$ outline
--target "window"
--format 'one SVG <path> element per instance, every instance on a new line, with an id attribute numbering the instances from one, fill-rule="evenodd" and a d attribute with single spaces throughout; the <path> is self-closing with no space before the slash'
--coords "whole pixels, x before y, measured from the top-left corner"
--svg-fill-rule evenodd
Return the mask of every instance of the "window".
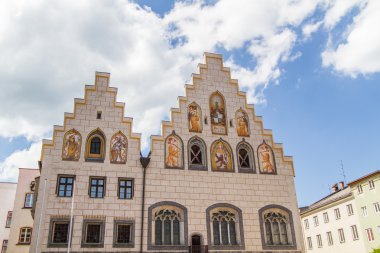
<path id="1" fill-rule="evenodd" d="M 10 228 L 12 219 L 12 211 L 8 211 L 7 216 L 6 222 L 6 226 L 4 227 L 9 228 Z"/>
<path id="2" fill-rule="evenodd" d="M 345 242 L 345 238 L 343 229 L 338 229 L 339 239 L 340 243 L 344 243 Z"/>
<path id="3" fill-rule="evenodd" d="M 103 178 L 90 177 L 90 197 L 93 198 L 102 198 L 104 197 L 105 185 L 106 178 L 101 177 Z"/>
<path id="4" fill-rule="evenodd" d="M 84 219 L 83 224 L 82 246 L 83 247 L 103 247 L 104 241 L 104 221 L 100 220 L 85 220 Z"/>
<path id="5" fill-rule="evenodd" d="M 313 248 L 312 243 L 312 238 L 311 237 L 307 237 L 308 249 L 311 250 Z"/>
<path id="6" fill-rule="evenodd" d="M 114 247 L 133 247 L 134 243 L 134 221 L 115 220 L 114 223 Z"/>
<path id="7" fill-rule="evenodd" d="M 345 207 L 347 207 L 347 212 L 348 216 L 350 216 L 354 214 L 354 210 L 353 209 L 352 204 L 349 204 Z"/>
<path id="8" fill-rule="evenodd" d="M 6 253 L 7 251 L 8 240 L 3 240 L 1 251 L 1 253 Z"/>
<path id="9" fill-rule="evenodd" d="M 119 186 L 118 195 L 119 199 L 132 199 L 133 197 L 133 187 L 134 183 L 133 179 L 126 179 L 120 178 L 119 181 Z"/>
<path id="10" fill-rule="evenodd" d="M 304 222 L 305 229 L 309 229 L 309 224 L 308 219 L 305 219 Z"/>
<path id="11" fill-rule="evenodd" d="M 318 248 L 321 248 L 323 246 L 322 243 L 322 239 L 320 234 L 318 234 L 317 237 Z"/>
<path id="12" fill-rule="evenodd" d="M 369 189 L 374 189 L 375 187 L 374 181 L 373 180 L 369 180 L 368 183 L 369 185 Z"/>
<path id="13" fill-rule="evenodd" d="M 148 238 L 148 250 L 156 250 L 163 249 L 169 245 L 171 250 L 175 250 L 182 251 L 187 249 L 187 209 L 183 206 L 177 203 L 169 201 L 162 201 L 164 202 L 159 202 L 150 206 L 148 210 L 148 232 L 150 236 Z"/>
<path id="14" fill-rule="evenodd" d="M 361 207 L 362 214 L 365 218 L 368 214 L 366 206 L 362 206 L 364 207 Z"/>
<path id="15" fill-rule="evenodd" d="M 316 216 L 313 217 L 314 224 L 315 228 L 317 226 L 319 226 L 319 224 L 318 217 Z"/>
<path id="16" fill-rule="evenodd" d="M 333 239 L 331 231 L 329 231 L 328 233 L 327 231 L 327 236 L 328 244 L 329 246 L 333 245 Z"/>
<path id="17" fill-rule="evenodd" d="M 101 111 L 97 111 L 97 117 L 95 118 L 100 119 L 102 118 L 102 112 Z"/>
<path id="18" fill-rule="evenodd" d="M 334 209 L 335 217 L 336 220 L 339 220 L 341 217 L 339 208 L 335 208 L 337 209 Z"/>
<path id="19" fill-rule="evenodd" d="M 353 225 L 352 224 L 351 229 L 353 240 L 358 240 L 359 238 L 359 237 L 356 225 Z"/>
<path id="20" fill-rule="evenodd" d="M 358 185 L 357 188 L 357 190 L 359 194 L 363 193 L 363 190 L 362 185 Z"/>
<path id="21" fill-rule="evenodd" d="M 260 223 L 263 235 L 263 249 L 290 249 L 295 248 L 294 238 L 292 236 L 294 233 L 292 218 L 290 210 L 280 206 L 276 205 L 269 205 L 274 207 L 273 208 L 269 208 L 265 211 L 259 210 Z"/>
<path id="22" fill-rule="evenodd" d="M 370 228 L 366 229 L 366 230 L 368 241 L 373 241 L 374 239 L 374 237 L 373 232 L 371 228 Z"/>
<path id="23" fill-rule="evenodd" d="M 32 208 L 33 202 L 33 193 L 26 193 L 25 196 L 24 208 Z"/>
<path id="24" fill-rule="evenodd" d="M 19 240 L 18 243 L 21 244 L 30 244 L 31 239 L 32 229 L 31 227 L 22 227 L 24 228 L 20 228 Z"/>
<path id="25" fill-rule="evenodd" d="M 69 218 L 52 218 L 50 222 L 50 225 L 48 246 L 51 247 L 67 246 L 69 239 L 69 232 L 70 222 Z"/>
<path id="26" fill-rule="evenodd" d="M 196 136 L 189 140 L 188 148 L 189 148 L 188 152 L 189 162 L 189 169 L 200 170 L 207 170 L 206 153 L 206 145 L 203 140 Z"/>
<path id="27" fill-rule="evenodd" d="M 328 223 L 329 221 L 329 217 L 327 212 L 325 212 L 324 214 L 323 212 L 324 223 Z"/>
<path id="28" fill-rule="evenodd" d="M 373 204 L 374 206 L 375 213 L 380 213 L 380 207 L 379 202 L 377 202 Z"/>
<path id="29" fill-rule="evenodd" d="M 58 177 L 57 196 L 62 197 L 72 197 L 73 191 L 74 176 L 59 175 Z"/>
<path id="30" fill-rule="evenodd" d="M 103 133 L 100 129 L 96 129 L 90 133 L 87 139 L 86 150 L 86 161 L 102 161 L 104 160 L 105 152 L 105 138 Z"/>
<path id="31" fill-rule="evenodd" d="M 250 145 L 244 141 L 237 145 L 238 164 L 239 172 L 249 172 L 253 173 L 254 171 L 254 164 L 255 164 L 254 160 L 253 151 Z"/>
<path id="32" fill-rule="evenodd" d="M 228 211 L 220 211 L 216 213 L 213 213 L 212 217 L 213 233 L 213 239 L 214 245 L 236 245 L 237 243 L 236 232 L 236 218 L 235 214 Z"/>

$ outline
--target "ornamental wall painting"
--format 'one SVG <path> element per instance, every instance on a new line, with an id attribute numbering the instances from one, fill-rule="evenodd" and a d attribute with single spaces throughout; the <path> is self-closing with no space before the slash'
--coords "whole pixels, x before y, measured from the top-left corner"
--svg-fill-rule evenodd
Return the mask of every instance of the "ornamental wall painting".
<path id="1" fill-rule="evenodd" d="M 244 110 L 240 109 L 238 110 L 237 111 L 235 115 L 236 125 L 236 127 L 238 136 L 247 137 L 249 137 L 249 119 L 247 114 Z"/>
<path id="2" fill-rule="evenodd" d="M 173 130 L 173 133 L 166 138 L 165 145 L 165 167 L 168 168 L 183 168 L 183 143 L 179 136 L 176 135 Z"/>
<path id="3" fill-rule="evenodd" d="M 76 161 L 78 161 L 80 157 L 81 149 L 81 144 L 82 138 L 79 132 L 74 129 L 70 129 L 72 130 L 67 131 L 64 136 L 63 138 L 62 157 L 63 160 Z"/>
<path id="4" fill-rule="evenodd" d="M 211 147 L 211 162 L 212 170 L 215 171 L 233 171 L 233 167 L 232 152 L 230 147 L 227 143 L 220 139 L 214 142 Z"/>
<path id="5" fill-rule="evenodd" d="M 210 97 L 210 107 L 211 127 L 212 133 L 217 134 L 227 134 L 226 117 L 226 111 L 225 102 L 223 96 L 218 92 L 214 92 Z"/>
<path id="6" fill-rule="evenodd" d="M 127 160 L 127 153 L 128 141 L 126 136 L 120 131 L 118 132 L 112 136 L 110 144 L 110 162 L 113 163 L 121 164 L 125 164 Z"/>
<path id="7" fill-rule="evenodd" d="M 258 155 L 260 168 L 260 172 L 264 174 L 275 174 L 276 172 L 276 168 L 275 164 L 274 155 L 272 148 L 264 141 L 263 142 L 258 148 Z"/>
<path id="8" fill-rule="evenodd" d="M 202 131 L 202 112 L 200 106 L 194 102 L 188 106 L 188 117 L 189 131 L 192 132 L 196 132 L 201 133 Z"/>

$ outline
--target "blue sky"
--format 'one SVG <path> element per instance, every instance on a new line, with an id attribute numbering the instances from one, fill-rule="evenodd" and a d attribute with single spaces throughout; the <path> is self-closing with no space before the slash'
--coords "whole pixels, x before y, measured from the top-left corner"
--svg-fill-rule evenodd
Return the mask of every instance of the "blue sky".
<path id="1" fill-rule="evenodd" d="M 380 134 L 380 101 L 380 33 L 376 25 L 380 23 L 380 6 L 377 0 L 263 1 L 191 1 L 119 1 L 109 3 L 102 1 L 92 1 L 56 3 L 45 1 L 29 3 L 18 1 L 0 3 L 0 52 L 4 56 L 0 60 L 0 84 L 3 91 L 0 97 L 3 105 L 0 113 L 0 180 L 15 181 L 18 167 L 37 167 L 42 138 L 51 138 L 53 125 L 62 124 L 64 111 L 72 112 L 73 97 L 83 97 L 84 84 L 92 84 L 95 70 L 111 72 L 111 84 L 119 88 L 118 100 L 126 103 L 126 115 L 135 118 L 134 130 L 143 133 L 144 152 L 148 149 L 149 135 L 159 133 L 161 120 L 168 117 L 169 108 L 177 106 L 177 95 L 183 95 L 183 84 L 188 82 L 198 63 L 203 61 L 203 51 L 223 53 L 226 66 L 231 67 L 233 77 L 239 80 L 240 88 L 247 92 L 248 101 L 255 104 L 256 114 L 263 116 L 264 127 L 273 130 L 275 141 L 284 144 L 284 154 L 294 156 L 297 192 L 300 206 L 310 204 L 329 193 L 329 186 L 343 179 L 341 168 L 342 160 L 347 182 L 378 169 L 380 161 Z"/>

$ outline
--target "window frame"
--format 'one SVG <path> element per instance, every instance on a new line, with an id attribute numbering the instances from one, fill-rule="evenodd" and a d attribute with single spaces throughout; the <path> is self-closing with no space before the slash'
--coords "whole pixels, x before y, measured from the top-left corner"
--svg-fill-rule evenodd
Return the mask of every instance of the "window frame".
<path id="1" fill-rule="evenodd" d="M 312 238 L 311 237 L 307 237 L 308 249 L 311 250 L 313 249 Z"/>
<path id="2" fill-rule="evenodd" d="M 319 225 L 319 221 L 318 216 L 313 216 L 313 219 L 314 227 L 318 227 Z"/>
<path id="3" fill-rule="evenodd" d="M 12 219 L 13 211 L 8 211 L 7 214 L 5 226 L 5 228 L 9 228 L 11 227 Z"/>
<path id="4" fill-rule="evenodd" d="M 353 241 L 358 240 L 359 240 L 359 234 L 357 228 L 357 226 L 356 225 L 352 225 L 351 227 L 350 225 L 352 236 Z"/>
<path id="5" fill-rule="evenodd" d="M 52 217 L 50 220 L 48 239 L 48 243 L 47 247 L 50 248 L 65 248 L 68 246 L 70 231 L 70 217 L 60 218 L 56 217 Z M 54 237 L 55 228 L 55 224 L 57 224 L 58 223 L 68 223 L 68 229 L 67 242 L 65 243 L 60 243 L 54 242 L 53 235 Z"/>
<path id="6" fill-rule="evenodd" d="M 338 231 L 339 240 L 341 244 L 345 243 L 345 237 L 343 228 L 339 228 Z"/>
<path id="7" fill-rule="evenodd" d="M 33 194 L 35 193 L 31 192 L 27 192 L 26 194 L 25 192 L 24 203 L 23 208 L 27 209 L 31 209 L 33 206 Z M 26 206 L 27 200 L 27 196 L 30 194 L 31 195 L 30 200 L 31 204 L 30 206 Z"/>
<path id="8" fill-rule="evenodd" d="M 238 168 L 238 172 L 241 173 L 256 173 L 256 164 L 254 150 L 251 145 L 248 142 L 247 143 L 243 137 L 243 141 L 239 142 L 236 147 L 236 157 Z M 247 155 L 250 161 L 250 167 L 242 167 L 240 163 L 240 155 L 239 151 L 242 149 L 244 149 L 247 151 Z"/>
<path id="9" fill-rule="evenodd" d="M 86 140 L 86 144 L 85 161 L 88 162 L 104 162 L 106 151 L 106 138 L 104 133 L 98 128 L 89 133 L 87 138 Z M 92 139 L 96 138 L 97 137 L 98 137 L 100 141 L 100 154 L 91 153 L 91 147 Z"/>
<path id="10" fill-rule="evenodd" d="M 105 197 L 106 195 L 105 196 L 106 191 L 106 187 L 107 177 L 95 176 L 90 176 L 89 179 L 89 185 L 88 192 L 88 196 L 93 199 L 101 199 Z M 103 179 L 103 192 L 102 197 L 96 197 L 98 196 L 98 192 L 99 184 L 96 185 L 96 196 L 94 197 L 91 196 L 92 180 L 94 179 L 96 180 Z"/>
<path id="11" fill-rule="evenodd" d="M 82 228 L 82 232 L 81 247 L 84 248 L 102 248 L 104 247 L 105 227 L 105 220 L 101 219 L 84 219 L 83 222 Z M 88 225 L 100 225 L 100 230 L 99 243 L 87 242 L 87 233 Z"/>
<path id="12" fill-rule="evenodd" d="M 206 144 L 203 139 L 196 135 L 189 139 L 187 147 L 188 151 L 188 168 L 189 170 L 193 170 L 208 171 L 207 151 L 207 147 Z M 191 164 L 191 155 L 192 149 L 191 151 L 192 146 L 196 145 L 198 141 L 202 146 L 200 151 L 202 154 L 202 164 Z"/>
<path id="13" fill-rule="evenodd" d="M 332 246 L 334 243 L 333 242 L 333 238 L 332 233 L 333 232 L 330 231 L 326 232 L 327 239 L 328 245 L 328 246 Z"/>
<path id="14" fill-rule="evenodd" d="M 134 178 L 124 178 L 120 177 L 119 179 L 118 177 L 118 188 L 117 193 L 118 199 L 125 200 L 132 200 L 134 197 Z M 132 182 L 132 186 L 130 188 L 131 188 L 131 198 L 127 198 L 127 194 L 125 191 L 125 196 L 126 196 L 125 198 L 121 198 L 120 193 L 120 191 L 121 187 L 125 188 L 125 190 L 129 188 L 130 187 L 124 186 L 121 186 L 120 184 L 121 181 L 130 181 Z"/>
<path id="15" fill-rule="evenodd" d="M 363 188 L 361 184 L 357 185 L 357 188 L 358 194 L 362 194 L 363 192 Z"/>
<path id="16" fill-rule="evenodd" d="M 373 233 L 372 228 L 368 228 L 366 229 L 365 229 L 367 236 L 367 237 L 368 242 L 371 242 L 375 240 L 374 238 L 374 234 Z"/>
<path id="17" fill-rule="evenodd" d="M 1 253 L 6 253 L 7 252 L 8 244 L 8 239 L 4 239 L 1 246 Z"/>
<path id="18" fill-rule="evenodd" d="M 17 245 L 30 245 L 31 243 L 31 241 L 33 229 L 32 227 L 21 227 L 19 230 L 18 242 Z M 26 229 L 26 231 L 30 230 L 30 232 L 29 241 L 27 241 L 29 242 L 21 241 L 22 230 L 25 229 Z M 25 236 L 24 236 L 25 238 L 24 239 L 28 238 L 26 237 L 26 233 L 25 231 Z"/>
<path id="19" fill-rule="evenodd" d="M 323 213 L 324 223 L 329 223 L 329 217 L 327 212 L 325 212 Z"/>
<path id="20" fill-rule="evenodd" d="M 373 179 L 368 181 L 369 188 L 370 190 L 375 189 L 375 184 Z"/>
<path id="21" fill-rule="evenodd" d="M 380 213 L 380 203 L 378 202 L 374 203 L 373 204 L 374 208 L 374 212 L 376 213 Z"/>
<path id="22" fill-rule="evenodd" d="M 305 219 L 304 222 L 305 229 L 309 229 L 309 223 L 308 219 Z"/>
<path id="23" fill-rule="evenodd" d="M 316 235 L 318 248 L 322 248 L 323 246 L 321 234 L 318 234 Z"/>
<path id="24" fill-rule="evenodd" d="M 62 198 L 71 198 L 73 196 L 74 190 L 74 182 L 76 178 L 76 176 L 75 175 L 63 174 L 59 174 L 57 175 L 56 192 L 56 196 Z M 60 179 L 62 178 L 72 178 L 73 180 L 72 185 L 71 183 L 72 188 L 71 192 L 71 196 L 66 196 L 67 186 L 70 184 L 65 183 L 65 188 L 64 193 L 65 191 L 65 196 L 60 196 L 59 194 L 60 190 L 60 184 L 61 186 Z"/>
<path id="25" fill-rule="evenodd" d="M 367 217 L 368 215 L 368 213 L 367 206 L 362 206 L 361 209 L 362 215 L 363 217 Z"/>
<path id="26" fill-rule="evenodd" d="M 113 235 L 113 247 L 116 248 L 133 248 L 135 245 L 135 221 L 133 220 L 120 220 L 116 219 L 118 220 L 114 220 Z M 118 240 L 118 226 L 121 225 L 129 225 L 130 227 L 130 242 L 128 243 L 120 243 L 116 240 Z"/>
<path id="27" fill-rule="evenodd" d="M 335 220 L 340 220 L 341 218 L 340 209 L 339 208 L 335 208 L 334 211 L 335 216 Z"/>
<path id="28" fill-rule="evenodd" d="M 349 217 L 350 216 L 354 215 L 354 210 L 352 204 L 348 204 L 349 205 L 346 205 L 347 209 L 347 213 Z"/>

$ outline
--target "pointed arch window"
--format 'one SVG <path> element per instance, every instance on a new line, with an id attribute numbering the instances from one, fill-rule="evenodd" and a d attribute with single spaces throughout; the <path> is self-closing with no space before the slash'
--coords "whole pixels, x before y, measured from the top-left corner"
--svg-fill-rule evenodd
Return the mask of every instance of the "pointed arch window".
<path id="1" fill-rule="evenodd" d="M 237 147 L 237 154 L 238 166 L 239 172 L 244 173 L 254 173 L 255 171 L 255 166 L 254 155 L 252 147 L 243 139 L 243 141 L 238 144 Z"/>
<path id="2" fill-rule="evenodd" d="M 99 129 L 95 129 L 97 130 L 92 131 L 87 138 L 86 147 L 86 161 L 104 161 L 105 153 L 105 136 L 103 132 Z"/>
<path id="3" fill-rule="evenodd" d="M 278 249 L 296 249 L 295 236 L 291 211 L 284 207 L 277 205 L 271 205 L 262 208 L 259 210 L 261 233 L 262 231 L 262 237 L 263 249 L 269 250 Z"/>
<path id="4" fill-rule="evenodd" d="M 189 169 L 196 170 L 207 170 L 206 151 L 206 145 L 204 141 L 200 138 L 196 136 L 192 138 L 191 138 L 188 143 L 188 159 Z"/>

